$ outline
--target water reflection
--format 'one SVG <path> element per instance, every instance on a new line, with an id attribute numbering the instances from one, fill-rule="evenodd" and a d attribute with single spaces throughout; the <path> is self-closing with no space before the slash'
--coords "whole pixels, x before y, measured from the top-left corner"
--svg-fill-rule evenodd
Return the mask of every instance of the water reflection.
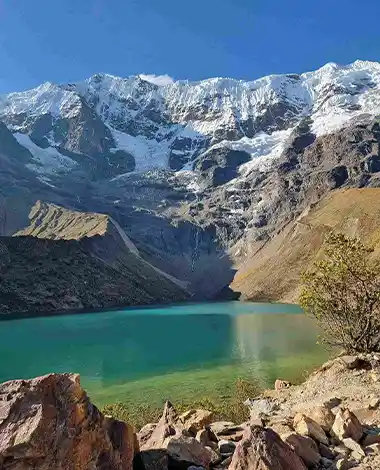
<path id="1" fill-rule="evenodd" d="M 256 315 L 241 315 L 234 318 L 235 349 L 233 353 L 240 361 L 250 364 L 252 376 L 264 387 L 272 383 L 284 373 L 284 359 L 297 358 L 301 364 L 304 356 L 310 356 L 314 351 L 316 355 L 322 354 L 316 344 L 317 335 L 320 331 L 313 322 L 302 314 L 287 315 L 274 313 Z"/>

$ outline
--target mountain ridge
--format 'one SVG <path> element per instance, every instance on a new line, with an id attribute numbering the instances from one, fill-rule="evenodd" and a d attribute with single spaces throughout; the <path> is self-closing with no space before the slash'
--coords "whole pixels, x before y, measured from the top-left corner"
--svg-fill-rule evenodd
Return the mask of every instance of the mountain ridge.
<path id="1" fill-rule="evenodd" d="M 143 259 L 135 246 L 119 226 L 109 216 L 102 214 L 77 212 L 56 205 L 38 201 L 32 208 L 29 216 L 30 224 L 10 237 L 0 237 L 0 314 L 15 313 L 28 315 L 58 311 L 92 309 L 133 305 L 182 301 L 190 298 L 185 285 L 173 277 L 153 266 Z"/>
<path id="2" fill-rule="evenodd" d="M 330 63 L 316 71 L 303 74 L 275 75 L 249 82 L 226 79 L 211 79 L 194 83 L 180 81 L 162 87 L 135 77 L 126 79 L 98 74 L 84 81 L 63 86 L 46 83 L 34 90 L 0 96 L 0 234 L 10 236 L 25 226 L 26 216 L 37 200 L 76 211 L 106 214 L 115 221 L 147 263 L 177 280 L 199 299 L 213 298 L 230 284 L 243 264 L 307 208 L 334 190 L 343 188 L 378 187 L 380 182 L 380 63 L 358 61 L 345 67 Z"/>

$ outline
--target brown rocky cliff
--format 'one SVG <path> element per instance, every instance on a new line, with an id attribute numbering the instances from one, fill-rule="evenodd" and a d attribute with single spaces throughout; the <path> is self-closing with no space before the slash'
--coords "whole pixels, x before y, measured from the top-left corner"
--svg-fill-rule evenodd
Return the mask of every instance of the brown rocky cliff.
<path id="1" fill-rule="evenodd" d="M 52 374 L 31 380 L 16 380 L 0 384 L 0 469 L 5 470 L 28 470 L 32 469 L 49 470 L 131 470 L 134 456 L 139 450 L 134 430 L 128 424 L 106 417 L 91 403 L 79 382 L 79 376 L 67 374 Z"/>

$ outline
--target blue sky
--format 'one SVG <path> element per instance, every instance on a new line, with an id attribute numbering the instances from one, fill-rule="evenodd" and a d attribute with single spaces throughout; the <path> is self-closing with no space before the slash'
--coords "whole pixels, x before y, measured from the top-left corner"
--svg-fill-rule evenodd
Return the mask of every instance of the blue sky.
<path id="1" fill-rule="evenodd" d="M 154 74 L 168 74 L 175 78 L 196 80 L 213 76 L 227 76 L 246 79 L 253 79 L 272 73 L 301 72 L 315 69 L 330 61 L 346 64 L 357 59 L 380 60 L 380 2 L 376 0 L 196 0 L 189 1 L 173 0 L 0 0 L 0 93 L 29 88 L 48 80 L 58 83 L 81 80 L 97 72 L 103 72 L 123 76 L 141 73 Z"/>

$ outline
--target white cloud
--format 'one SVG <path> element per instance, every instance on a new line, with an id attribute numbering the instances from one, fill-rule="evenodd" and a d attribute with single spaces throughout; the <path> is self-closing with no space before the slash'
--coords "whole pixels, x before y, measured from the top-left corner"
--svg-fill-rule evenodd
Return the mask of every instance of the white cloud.
<path id="1" fill-rule="evenodd" d="M 159 86 L 163 86 L 168 85 L 174 83 L 174 79 L 168 75 L 167 74 L 163 75 L 145 74 L 140 74 L 140 78 L 151 83 L 155 84 Z"/>

